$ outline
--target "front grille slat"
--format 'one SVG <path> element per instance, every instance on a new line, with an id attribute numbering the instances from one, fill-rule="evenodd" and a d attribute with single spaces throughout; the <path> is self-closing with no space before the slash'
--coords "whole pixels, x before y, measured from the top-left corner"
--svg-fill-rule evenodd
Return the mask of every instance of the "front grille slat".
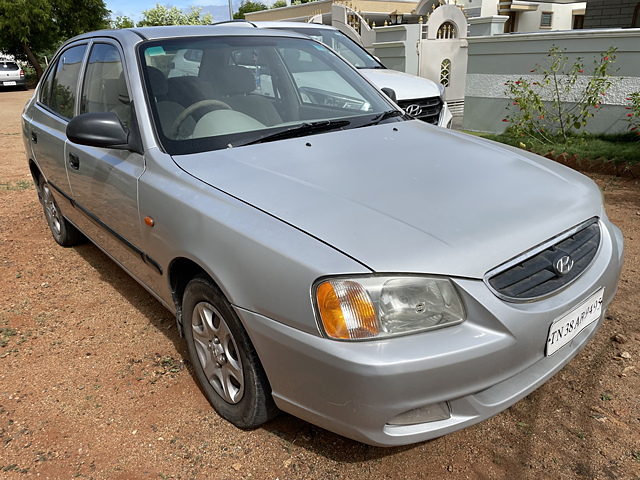
<path id="1" fill-rule="evenodd" d="M 437 125 L 439 120 L 441 111 L 443 107 L 443 103 L 441 97 L 426 97 L 428 98 L 423 98 L 397 101 L 398 105 L 406 111 L 413 117 L 431 124 Z M 409 107 L 414 106 L 419 107 L 420 111 L 418 114 L 411 114 Z"/>
<path id="2" fill-rule="evenodd" d="M 521 255 L 516 261 L 510 262 L 489 272 L 484 280 L 498 296 L 506 300 L 519 301 L 532 301 L 549 295 L 565 287 L 579 277 L 588 267 L 596 256 L 600 243 L 600 226 L 596 218 L 569 232 L 566 236 L 555 241 L 551 241 L 539 248 L 532 251 L 530 255 L 526 254 Z M 564 275 L 557 273 L 554 264 L 557 260 L 566 255 L 570 255 L 574 263 L 572 269 Z"/>

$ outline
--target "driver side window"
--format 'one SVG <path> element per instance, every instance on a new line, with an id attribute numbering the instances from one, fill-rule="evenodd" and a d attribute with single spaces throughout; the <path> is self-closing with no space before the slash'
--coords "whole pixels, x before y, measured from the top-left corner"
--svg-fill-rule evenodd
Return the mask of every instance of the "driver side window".
<path id="1" fill-rule="evenodd" d="M 82 100 L 80 113 L 109 112 L 116 113 L 125 127 L 129 127 L 131 118 L 131 112 L 129 92 L 126 82 L 120 53 L 114 45 L 97 43 L 93 47 L 88 62 L 82 90 Z"/>

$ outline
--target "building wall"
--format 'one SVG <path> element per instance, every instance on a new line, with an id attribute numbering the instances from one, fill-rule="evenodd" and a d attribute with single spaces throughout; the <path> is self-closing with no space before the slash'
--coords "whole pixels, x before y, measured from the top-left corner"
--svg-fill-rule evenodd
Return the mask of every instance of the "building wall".
<path id="1" fill-rule="evenodd" d="M 640 18 L 637 17 L 640 13 L 638 6 L 640 1 L 636 0 L 588 0 L 588 4 L 585 15 L 584 28 L 623 28 L 640 27 Z M 636 19 L 636 25 L 632 24 L 634 17 L 634 12 L 637 14 Z"/>
<path id="2" fill-rule="evenodd" d="M 527 11 L 519 13 L 517 28 L 518 31 L 523 32 L 562 30 L 571 30 L 573 27 L 573 11 L 577 8 L 572 4 L 540 4 L 537 10 L 533 11 Z M 553 12 L 551 27 L 541 27 L 542 13 Z"/>
<path id="3" fill-rule="evenodd" d="M 474 131 L 502 133 L 508 124 L 502 121 L 508 113 L 511 102 L 507 97 L 505 83 L 522 77 L 531 81 L 541 80 L 530 71 L 538 64 L 545 65 L 548 60 L 548 51 L 554 44 L 566 48 L 570 65 L 578 56 L 583 58 L 586 76 L 596 59 L 611 46 L 618 46 L 617 57 L 613 68 L 614 84 L 605 97 L 603 107 L 595 118 L 589 120 L 587 131 L 611 133 L 627 130 L 627 98 L 631 92 L 640 92 L 640 29 L 621 29 L 607 30 L 603 29 L 594 31 L 575 30 L 566 32 L 550 32 L 510 35 L 499 35 L 492 37 L 468 37 L 469 51 L 463 129 Z"/>
<path id="4" fill-rule="evenodd" d="M 334 0 L 321 0 L 314 2 L 249 13 L 245 14 L 245 18 L 250 21 L 270 21 L 291 20 L 304 21 L 313 15 L 319 13 L 331 13 L 331 6 Z M 390 13 L 394 11 L 403 14 L 409 14 L 416 6 L 418 0 L 352 0 L 350 1 L 336 1 L 336 3 L 345 3 L 355 10 L 363 12 L 379 12 Z"/>

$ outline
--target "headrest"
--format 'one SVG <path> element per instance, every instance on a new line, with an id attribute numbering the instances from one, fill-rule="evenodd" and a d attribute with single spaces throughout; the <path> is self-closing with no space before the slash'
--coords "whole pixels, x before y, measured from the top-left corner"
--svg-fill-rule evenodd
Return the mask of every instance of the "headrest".
<path id="1" fill-rule="evenodd" d="M 165 96 L 168 92 L 168 85 L 167 80 L 163 73 L 158 69 L 154 67 L 147 67 L 147 70 L 151 87 L 152 93 L 155 98 Z"/>
<path id="2" fill-rule="evenodd" d="M 128 90 L 124 74 L 124 72 L 121 72 L 118 81 L 118 99 L 121 103 L 126 104 L 130 104 L 130 99 Z"/>
<path id="3" fill-rule="evenodd" d="M 230 96 L 241 94 L 246 94 L 252 92 L 256 89 L 256 85 L 254 73 L 250 69 L 239 66 L 229 65 L 220 71 L 219 76 L 219 87 L 222 94 Z"/>

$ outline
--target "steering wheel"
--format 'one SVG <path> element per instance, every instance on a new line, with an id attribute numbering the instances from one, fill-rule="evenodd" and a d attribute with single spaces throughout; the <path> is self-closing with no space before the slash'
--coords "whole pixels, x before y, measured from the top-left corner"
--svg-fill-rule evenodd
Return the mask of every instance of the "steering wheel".
<path id="1" fill-rule="evenodd" d="M 189 116 L 196 111 L 205 108 L 213 110 L 224 109 L 231 110 L 232 108 L 224 102 L 212 99 L 205 99 L 197 102 L 191 105 L 184 110 L 177 116 L 172 125 L 171 136 L 176 137 L 182 125 Z"/>

